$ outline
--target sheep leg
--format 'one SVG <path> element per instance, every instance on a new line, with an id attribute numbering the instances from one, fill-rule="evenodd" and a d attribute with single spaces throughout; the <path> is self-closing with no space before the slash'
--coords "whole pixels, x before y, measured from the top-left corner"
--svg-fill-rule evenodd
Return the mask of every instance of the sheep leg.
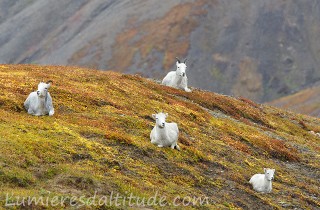
<path id="1" fill-rule="evenodd" d="M 178 149 L 176 150 L 180 151 L 180 147 L 176 144 L 178 143 L 174 143 L 171 145 L 171 149 Z"/>
<path id="2" fill-rule="evenodd" d="M 28 114 L 33 115 L 35 114 L 31 108 L 28 109 Z"/>
<path id="3" fill-rule="evenodd" d="M 175 147 L 179 152 L 180 150 L 180 146 L 179 148 L 178 144 L 176 144 Z"/>
<path id="4" fill-rule="evenodd" d="M 54 113 L 54 109 L 51 109 L 49 112 L 49 116 L 52 116 Z"/>
<path id="5" fill-rule="evenodd" d="M 187 83 L 188 80 L 187 77 L 184 77 L 182 80 L 181 84 L 181 88 L 187 92 L 191 92 L 192 91 L 188 88 Z"/>

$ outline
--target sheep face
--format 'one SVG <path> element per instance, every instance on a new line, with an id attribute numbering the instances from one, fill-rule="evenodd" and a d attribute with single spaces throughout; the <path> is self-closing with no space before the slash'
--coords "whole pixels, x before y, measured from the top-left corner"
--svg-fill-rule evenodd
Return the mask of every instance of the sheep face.
<path id="1" fill-rule="evenodd" d="M 274 179 L 274 175 L 275 169 L 264 168 L 264 170 L 265 176 L 268 181 L 272 181 Z"/>
<path id="2" fill-rule="evenodd" d="M 176 71 L 176 75 L 181 77 L 185 77 L 186 75 L 186 71 L 187 67 L 186 63 L 180 63 L 178 60 L 176 63 L 177 68 Z"/>
<path id="3" fill-rule="evenodd" d="M 41 82 L 38 84 L 38 88 L 37 93 L 38 97 L 42 98 L 46 97 L 46 96 L 48 92 L 49 87 L 50 89 L 51 83 L 45 83 Z"/>
<path id="4" fill-rule="evenodd" d="M 156 126 L 161 129 L 165 127 L 166 121 L 166 117 L 169 115 L 166 113 L 159 113 L 157 114 L 153 114 L 152 116 L 156 121 Z"/>

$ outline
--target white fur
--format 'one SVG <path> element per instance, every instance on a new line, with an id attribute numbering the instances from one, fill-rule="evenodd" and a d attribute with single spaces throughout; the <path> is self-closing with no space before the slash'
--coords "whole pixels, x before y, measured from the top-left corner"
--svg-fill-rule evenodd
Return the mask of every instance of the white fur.
<path id="1" fill-rule="evenodd" d="M 316 136 L 320 137 L 320 133 L 317 133 L 313 131 L 310 131 L 310 133 Z"/>
<path id="2" fill-rule="evenodd" d="M 185 62 L 181 62 L 177 59 L 176 65 L 177 67 L 176 71 L 172 71 L 167 74 L 164 78 L 162 82 L 163 85 L 169 86 L 180 89 L 184 90 L 187 92 L 191 92 L 191 90 L 187 87 L 187 83 L 188 79 L 187 80 L 186 72 L 187 66 Z"/>
<path id="3" fill-rule="evenodd" d="M 166 113 L 157 113 L 159 114 L 154 114 L 152 115 L 155 120 L 156 120 L 156 124 L 152 130 L 150 134 L 151 143 L 156 145 L 159 147 L 166 147 L 170 146 L 172 149 L 177 148 L 175 149 L 180 150 L 180 148 L 177 143 L 178 139 L 179 132 L 178 127 L 176 123 L 168 123 L 165 121 L 168 114 Z"/>
<path id="4" fill-rule="evenodd" d="M 259 192 L 266 193 L 270 193 L 272 190 L 272 181 L 274 177 L 274 175 L 275 169 L 264 168 L 264 174 L 256 174 L 252 176 L 249 182 L 251 184 L 252 184 L 254 190 Z"/>
<path id="5" fill-rule="evenodd" d="M 52 99 L 48 90 L 51 86 L 51 82 L 46 83 L 40 82 L 38 86 L 38 90 L 34 92 L 30 93 L 28 97 L 24 103 L 24 106 L 28 113 L 29 114 L 37 116 L 46 115 L 52 116 L 54 114 L 54 110 L 52 102 Z"/>

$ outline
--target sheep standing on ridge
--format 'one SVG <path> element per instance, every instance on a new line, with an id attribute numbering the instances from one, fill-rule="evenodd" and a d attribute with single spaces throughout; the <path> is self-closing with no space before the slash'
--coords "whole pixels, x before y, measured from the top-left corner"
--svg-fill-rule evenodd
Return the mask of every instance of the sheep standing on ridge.
<path id="1" fill-rule="evenodd" d="M 28 113 L 29 114 L 37 116 L 43 115 L 47 115 L 51 116 L 54 114 L 54 110 L 52 102 L 52 99 L 48 91 L 51 85 L 52 81 L 48 81 L 47 83 L 40 82 L 38 85 L 38 90 L 31 93 L 30 93 L 28 97 L 24 103 L 24 106 Z"/>
<path id="2" fill-rule="evenodd" d="M 178 139 L 179 132 L 178 127 L 176 123 L 167 123 L 165 120 L 168 115 L 169 114 L 161 112 L 157 114 L 153 114 L 152 117 L 156 120 L 156 124 L 152 130 L 150 135 L 151 143 L 157 145 L 159 146 L 157 147 L 165 147 L 169 146 L 173 149 L 181 150 L 177 143 Z"/>
<path id="3" fill-rule="evenodd" d="M 249 182 L 251 184 L 252 184 L 254 190 L 260 192 L 266 193 L 270 193 L 272 190 L 272 180 L 274 179 L 274 175 L 275 169 L 264 168 L 264 174 L 256 174 L 252 176 Z"/>
<path id="4" fill-rule="evenodd" d="M 184 90 L 187 92 L 191 92 L 191 91 L 187 86 L 187 80 L 186 71 L 187 67 L 186 63 L 186 59 L 182 62 L 177 58 L 176 64 L 177 68 L 176 71 L 172 71 L 167 74 L 164 78 L 162 82 L 163 85 L 169 86 L 180 89 Z"/>

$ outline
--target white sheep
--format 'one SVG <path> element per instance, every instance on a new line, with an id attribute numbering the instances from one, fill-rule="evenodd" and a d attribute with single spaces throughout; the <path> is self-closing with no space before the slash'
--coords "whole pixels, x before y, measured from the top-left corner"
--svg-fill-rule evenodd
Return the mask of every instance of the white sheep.
<path id="1" fill-rule="evenodd" d="M 54 114 L 54 110 L 52 102 L 52 99 L 48 90 L 50 88 L 52 81 L 48 81 L 47 83 L 40 82 L 38 85 L 38 90 L 31 93 L 30 93 L 28 97 L 24 103 L 24 106 L 28 113 L 29 114 L 37 116 L 43 115 L 47 115 L 51 116 Z"/>
<path id="2" fill-rule="evenodd" d="M 274 179 L 274 175 L 275 169 L 264 168 L 264 174 L 256 174 L 252 176 L 249 182 L 251 184 L 252 184 L 254 190 L 259 192 L 266 193 L 270 193 L 272 190 L 272 180 Z"/>
<path id="3" fill-rule="evenodd" d="M 169 115 L 167 113 L 163 113 L 161 112 L 157 114 L 153 114 L 152 117 L 156 120 L 156 124 L 152 130 L 150 134 L 151 143 L 156 145 L 159 147 L 165 147 L 169 146 L 173 149 L 181 150 L 177 143 L 178 139 L 179 131 L 178 127 L 176 123 L 167 123 L 165 118 Z"/>
<path id="4" fill-rule="evenodd" d="M 172 71 L 167 74 L 164 78 L 162 82 L 163 85 L 169 86 L 180 89 L 184 90 L 187 92 L 191 92 L 191 91 L 187 86 L 187 82 L 188 80 L 186 74 L 187 65 L 186 64 L 186 59 L 182 62 L 177 58 L 176 64 L 177 68 L 176 71 Z"/>
<path id="5" fill-rule="evenodd" d="M 320 137 L 320 133 L 317 133 L 313 131 L 310 131 L 311 134 L 316 136 Z"/>

